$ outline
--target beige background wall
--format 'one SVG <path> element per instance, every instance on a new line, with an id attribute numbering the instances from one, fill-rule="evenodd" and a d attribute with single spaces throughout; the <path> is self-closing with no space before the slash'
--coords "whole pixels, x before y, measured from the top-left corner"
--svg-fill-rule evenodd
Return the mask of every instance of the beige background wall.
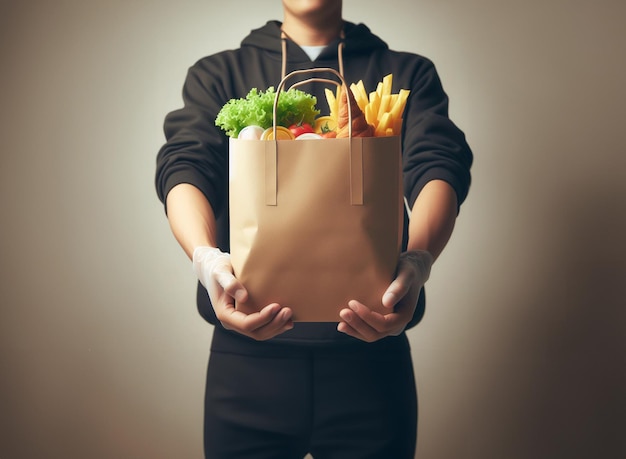
<path id="1" fill-rule="evenodd" d="M 367 24 L 394 48 L 422 53 L 434 59 L 451 99 L 451 114 L 466 132 L 475 152 L 474 183 L 447 251 L 437 263 L 429 287 L 429 308 L 422 324 L 411 332 L 420 398 L 419 459 L 623 459 L 626 455 L 625 344 L 626 266 L 626 116 L 625 3 L 618 0 L 441 1 L 425 0 L 345 1 L 345 18 Z M 187 67 L 204 55 L 237 45 L 246 32 L 271 18 L 281 19 L 280 1 L 236 1 L 216 7 L 215 1 L 43 0 L 1 1 L 0 9 L 0 459 L 65 458 L 200 458 L 203 382 L 211 330 L 196 313 L 191 267 L 172 237 L 153 189 L 154 157 L 163 140 L 161 128 L 165 113 L 181 104 L 180 91 Z"/>

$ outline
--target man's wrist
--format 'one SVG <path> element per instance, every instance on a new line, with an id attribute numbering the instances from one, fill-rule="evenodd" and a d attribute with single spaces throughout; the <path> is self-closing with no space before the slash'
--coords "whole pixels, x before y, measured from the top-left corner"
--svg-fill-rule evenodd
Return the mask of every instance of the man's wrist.
<path id="1" fill-rule="evenodd" d="M 434 261 L 434 257 L 432 255 L 429 251 L 425 250 L 413 249 L 415 250 L 409 250 L 403 253 L 404 258 L 411 262 L 416 268 L 420 273 L 424 283 L 427 281 L 430 275 L 431 268 Z"/>

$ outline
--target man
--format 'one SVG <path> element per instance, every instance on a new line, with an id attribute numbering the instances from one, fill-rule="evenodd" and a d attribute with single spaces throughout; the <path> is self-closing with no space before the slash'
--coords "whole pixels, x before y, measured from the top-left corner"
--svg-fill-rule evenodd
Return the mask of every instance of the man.
<path id="1" fill-rule="evenodd" d="M 271 21 L 246 37 L 239 49 L 203 58 L 190 68 L 184 88 L 184 107 L 169 114 L 165 122 L 166 143 L 158 154 L 156 185 L 175 237 L 192 261 L 199 279 L 198 306 L 201 313 L 215 327 L 208 370 L 205 405 L 205 453 L 207 458 L 296 458 L 311 452 L 315 458 L 413 458 L 416 438 L 417 404 L 411 356 L 405 330 L 420 321 L 424 305 L 423 287 L 433 262 L 444 248 L 452 232 L 457 213 L 469 189 L 472 154 L 461 131 L 448 119 L 447 100 L 432 62 L 418 55 L 392 51 L 366 27 L 343 21 L 341 0 L 283 0 L 284 22 Z M 340 312 L 340 323 L 294 323 L 288 305 L 270 304 L 257 313 L 247 315 L 234 308 L 235 299 L 245 300 L 246 288 L 233 276 L 228 253 L 228 141 L 214 124 L 217 113 L 229 99 L 244 97 L 250 89 L 276 86 L 285 72 L 311 67 L 330 67 L 342 70 L 347 83 L 362 80 L 368 89 L 392 72 L 395 86 L 412 90 L 403 119 L 403 174 L 405 194 L 411 209 L 405 248 L 398 265 L 397 276 L 381 299 L 390 312 L 384 316 L 353 300 Z"/>

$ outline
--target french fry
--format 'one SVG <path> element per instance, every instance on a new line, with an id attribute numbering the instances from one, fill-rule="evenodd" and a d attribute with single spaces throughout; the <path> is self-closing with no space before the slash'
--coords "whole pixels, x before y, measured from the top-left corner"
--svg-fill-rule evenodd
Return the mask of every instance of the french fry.
<path id="1" fill-rule="evenodd" d="M 389 112 L 391 100 L 391 95 L 389 94 L 383 94 L 381 98 L 381 101 L 378 110 L 378 111 L 377 117 L 379 121 L 385 113 Z"/>
<path id="2" fill-rule="evenodd" d="M 368 99 L 368 95 L 362 80 L 361 80 L 357 83 L 357 87 L 360 93 L 363 100 L 367 101 Z"/>
<path id="3" fill-rule="evenodd" d="M 377 115 L 378 114 L 374 112 L 373 105 L 371 104 L 367 104 L 364 111 L 365 117 L 367 122 L 375 127 L 377 126 L 378 122 Z"/>
<path id="4" fill-rule="evenodd" d="M 388 74 L 383 78 L 382 85 L 382 95 L 390 95 L 391 93 L 392 88 L 393 76 L 392 74 Z"/>
<path id="5" fill-rule="evenodd" d="M 400 94 L 391 94 L 391 97 L 389 107 L 392 108 L 394 107 L 397 102 L 399 95 Z"/>
<path id="6" fill-rule="evenodd" d="M 330 116 L 334 119 L 337 120 L 338 116 L 338 100 L 334 93 L 329 89 L 327 88 L 326 87 L 325 92 L 326 98 L 328 103 L 330 112 Z"/>
<path id="7" fill-rule="evenodd" d="M 375 136 L 387 136 L 387 130 L 390 129 L 393 133 L 393 120 L 390 113 L 386 111 L 381 117 L 378 122 L 377 126 L 375 128 Z"/>
<path id="8" fill-rule="evenodd" d="M 363 83 L 361 79 L 357 84 L 351 84 L 350 88 L 352 91 L 359 107 L 362 111 L 365 111 L 365 108 L 368 103 L 368 96 Z"/>
<path id="9" fill-rule="evenodd" d="M 369 102 L 368 106 L 372 107 L 370 109 L 373 114 L 373 123 L 374 121 L 375 123 L 378 118 L 379 109 L 380 103 L 381 98 L 378 92 L 371 92 L 369 95 Z"/>
<path id="10" fill-rule="evenodd" d="M 376 90 L 368 94 L 362 80 L 357 83 L 351 84 L 349 88 L 354 96 L 354 99 L 364 115 L 366 123 L 373 126 L 375 136 L 387 136 L 400 135 L 402 130 L 403 114 L 411 90 L 402 89 L 396 94 L 392 94 L 393 74 L 387 74 L 377 85 Z M 326 95 L 330 110 L 330 116 L 337 120 L 339 111 L 340 93 L 340 86 L 335 95 L 330 89 L 326 89 Z"/>
<path id="11" fill-rule="evenodd" d="M 400 118 L 405 107 L 410 91 L 402 88 L 399 92 L 395 102 L 391 108 L 390 112 L 391 112 L 394 118 Z"/>

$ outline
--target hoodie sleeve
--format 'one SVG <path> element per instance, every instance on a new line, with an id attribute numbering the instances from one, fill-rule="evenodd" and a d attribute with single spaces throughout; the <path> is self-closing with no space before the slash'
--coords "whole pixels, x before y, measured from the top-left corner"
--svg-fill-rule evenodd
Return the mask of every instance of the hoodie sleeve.
<path id="1" fill-rule="evenodd" d="M 456 192 L 459 207 L 467 196 L 471 180 L 470 170 L 473 160 L 473 155 L 463 133 L 448 117 L 448 99 L 435 68 L 431 61 L 425 59 L 416 72 L 404 116 L 403 158 L 405 196 L 412 207 L 420 191 L 429 181 L 438 179 L 448 182 Z"/>
<path id="2" fill-rule="evenodd" d="M 216 82 L 203 64 L 199 62 L 189 69 L 183 88 L 183 107 L 168 114 L 164 122 L 164 130 L 166 141 L 157 155 L 155 184 L 159 199 L 164 203 L 168 193 L 175 186 L 182 183 L 189 183 L 200 189 L 208 199 L 217 217 L 223 211 L 226 195 L 228 159 L 227 139 L 214 123 L 217 114 L 224 103 Z"/>

